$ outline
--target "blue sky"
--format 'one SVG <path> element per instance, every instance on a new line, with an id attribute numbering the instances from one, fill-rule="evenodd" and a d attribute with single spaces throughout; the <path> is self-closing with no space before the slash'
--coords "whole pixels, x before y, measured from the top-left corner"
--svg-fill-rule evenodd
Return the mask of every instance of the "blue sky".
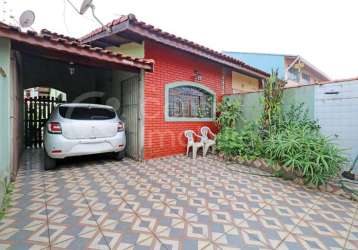
<path id="1" fill-rule="evenodd" d="M 132 0 L 128 1 L 118 0 L 94 0 L 97 14 L 103 22 L 108 22 L 122 14 L 134 13 L 137 18 L 167 31 L 212 48 L 216 50 L 299 54 L 333 78 L 345 78 L 358 76 L 357 60 L 358 56 L 358 36 L 357 31 L 358 17 L 357 13 L 358 5 L 357 0 L 233 0 L 174 0 Z M 98 26 L 89 12 L 82 16 L 78 15 L 65 0 L 0 0 L 0 9 L 4 10 L 5 5 L 7 12 L 0 15 L 6 14 L 7 18 L 11 14 L 17 19 L 21 12 L 28 8 L 36 12 L 36 21 L 33 27 L 37 30 L 44 28 L 77 37 L 85 34 Z M 77 7 L 81 5 L 82 0 L 71 0 Z"/>

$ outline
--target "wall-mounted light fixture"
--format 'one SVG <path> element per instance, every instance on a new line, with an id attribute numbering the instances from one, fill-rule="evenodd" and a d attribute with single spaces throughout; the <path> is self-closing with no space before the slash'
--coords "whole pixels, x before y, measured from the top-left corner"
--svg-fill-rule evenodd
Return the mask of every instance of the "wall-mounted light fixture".
<path id="1" fill-rule="evenodd" d="M 195 81 L 201 81 L 202 80 L 202 76 L 198 70 L 194 70 L 194 77 Z"/>
<path id="2" fill-rule="evenodd" d="M 74 62 L 70 61 L 72 62 L 69 62 L 69 66 L 68 67 L 69 73 L 71 76 L 75 74 L 75 67 Z"/>

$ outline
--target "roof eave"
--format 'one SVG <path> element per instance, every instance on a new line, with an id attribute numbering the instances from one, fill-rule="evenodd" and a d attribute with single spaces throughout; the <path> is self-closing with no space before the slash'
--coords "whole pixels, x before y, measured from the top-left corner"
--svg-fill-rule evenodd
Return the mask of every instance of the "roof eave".
<path id="1" fill-rule="evenodd" d="M 204 51 L 185 44 L 185 43 L 178 42 L 174 39 L 170 39 L 156 34 L 134 23 L 133 19 L 129 18 L 127 20 L 115 25 L 111 27 L 112 33 L 116 34 L 122 32 L 130 32 L 138 36 L 155 41 L 162 44 L 176 48 L 178 48 L 186 52 L 193 54 L 198 55 L 209 60 L 216 62 L 231 68 L 239 72 L 244 73 L 252 77 L 262 79 L 266 78 L 270 75 L 265 72 L 260 73 L 254 70 L 250 70 L 249 68 L 241 66 L 238 62 L 234 62 L 235 58 L 230 58 L 230 60 L 216 56 Z M 110 35 L 104 30 L 91 36 L 91 35 L 80 40 L 84 43 L 91 43 L 97 41 Z"/>
<path id="2" fill-rule="evenodd" d="M 153 40 L 162 44 L 170 46 L 192 54 L 198 55 L 212 61 L 225 65 L 241 72 L 249 74 L 251 76 L 259 78 L 265 78 L 269 75 L 261 74 L 259 73 L 240 66 L 236 63 L 223 59 L 221 59 L 208 53 L 201 50 L 196 49 L 190 46 L 159 36 L 147 30 L 135 25 L 129 24 L 127 30 L 131 32 L 146 38 Z"/>
<path id="3" fill-rule="evenodd" d="M 83 37 L 79 39 L 82 43 L 90 43 L 103 38 L 107 37 L 113 33 L 116 34 L 123 31 L 128 30 L 130 23 L 129 25 L 129 20 L 127 20 L 111 27 L 111 34 L 110 34 L 105 30 L 103 28 L 99 28 L 103 30 L 93 35 L 90 34 Z"/>
<path id="4" fill-rule="evenodd" d="M 126 67 L 130 67 L 147 70 L 148 71 L 153 71 L 153 63 L 142 62 L 138 61 L 130 60 L 126 58 L 121 58 L 114 55 L 109 54 L 113 52 L 103 53 L 98 53 L 96 50 L 99 48 L 90 48 L 90 49 L 82 47 L 80 44 L 73 42 L 67 43 L 63 41 L 65 39 L 60 39 L 56 41 L 52 39 L 45 38 L 44 36 L 38 36 L 35 32 L 31 32 L 25 33 L 15 29 L 16 28 L 2 27 L 0 25 L 0 37 L 4 37 L 16 42 L 44 49 L 58 52 L 71 54 L 77 56 L 94 59 L 105 62 L 111 64 Z"/>

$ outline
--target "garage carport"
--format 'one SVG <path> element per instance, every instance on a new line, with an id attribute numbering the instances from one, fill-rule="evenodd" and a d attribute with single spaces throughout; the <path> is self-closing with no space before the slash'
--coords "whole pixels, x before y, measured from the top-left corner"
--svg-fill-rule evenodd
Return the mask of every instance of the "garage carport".
<path id="1" fill-rule="evenodd" d="M 23 90 L 34 87 L 45 87 L 57 89 L 66 93 L 68 101 L 96 103 L 112 105 L 117 111 L 126 124 L 127 136 L 127 155 L 137 160 L 142 158 L 143 136 L 143 80 L 144 71 L 153 71 L 153 61 L 129 57 L 103 49 L 81 44 L 78 40 L 44 30 L 39 34 L 29 31 L 25 33 L 16 28 L 0 24 L 1 53 L 6 57 L 3 71 L 9 87 L 2 93 L 6 98 L 1 101 L 8 108 L 6 112 L 1 113 L 2 119 L 8 122 L 9 133 L 10 137 L 3 141 L 4 145 L 9 145 L 9 174 L 14 175 L 18 165 L 18 161 L 24 148 L 24 124 Z M 75 71 L 70 73 L 70 67 Z"/>

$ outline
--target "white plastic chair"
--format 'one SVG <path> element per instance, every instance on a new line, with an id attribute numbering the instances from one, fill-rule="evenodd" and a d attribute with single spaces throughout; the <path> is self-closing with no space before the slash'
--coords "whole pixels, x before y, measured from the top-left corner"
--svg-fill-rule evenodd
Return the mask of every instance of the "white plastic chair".
<path id="1" fill-rule="evenodd" d="M 190 148 L 192 148 L 193 155 L 193 159 L 196 159 L 197 154 L 197 150 L 200 148 L 203 148 L 204 146 L 202 139 L 202 137 L 198 135 L 192 130 L 186 130 L 184 133 L 185 136 L 188 140 L 187 144 L 187 148 L 186 155 L 188 156 Z M 199 138 L 202 140 L 199 142 L 195 142 L 194 136 L 195 137 Z"/>
<path id="2" fill-rule="evenodd" d="M 210 147 L 212 148 L 212 153 L 215 153 L 216 135 L 211 131 L 209 127 L 205 126 L 200 129 L 200 130 L 202 141 L 204 145 L 203 154 L 203 156 L 207 156 L 206 155 Z M 212 139 L 209 138 L 211 137 Z"/>

